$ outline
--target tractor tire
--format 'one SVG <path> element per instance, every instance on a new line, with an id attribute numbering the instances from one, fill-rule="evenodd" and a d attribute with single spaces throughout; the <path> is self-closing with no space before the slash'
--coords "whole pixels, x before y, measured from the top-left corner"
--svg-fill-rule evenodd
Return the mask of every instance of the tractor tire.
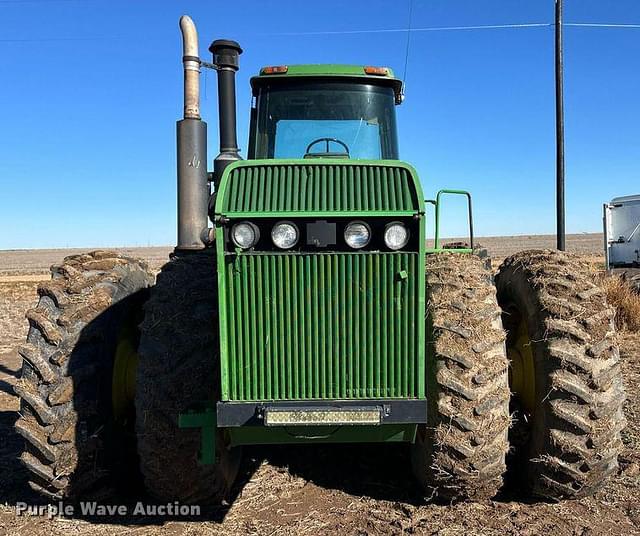
<path id="1" fill-rule="evenodd" d="M 628 279 L 628 280 L 633 292 L 640 295 L 640 275 L 635 275 Z"/>
<path id="2" fill-rule="evenodd" d="M 633 292 L 640 295 L 640 268 L 630 268 L 622 271 L 622 277 L 624 281 L 628 284 Z"/>
<path id="3" fill-rule="evenodd" d="M 453 501 L 471 499 L 476 500 L 494 497 L 502 485 L 502 476 L 506 469 L 505 458 L 508 450 L 509 408 L 508 365 L 501 316 L 491 275 L 480 258 L 474 255 L 455 253 L 442 253 L 427 255 L 427 309 L 426 314 L 428 424 L 420 427 L 412 450 L 413 470 L 429 499 Z"/>
<path id="4" fill-rule="evenodd" d="M 241 455 L 240 448 L 228 449 L 226 435 L 219 429 L 216 435 L 216 463 L 212 465 L 200 465 L 201 429 L 178 428 L 178 416 L 207 401 L 215 408 L 215 401 L 220 400 L 220 370 L 218 342 L 217 285 L 214 253 L 206 251 L 175 256 L 163 268 L 146 305 L 139 354 L 136 391 L 136 419 L 138 453 L 145 486 L 149 494 L 160 501 L 200 505 L 204 507 L 217 505 L 226 498 L 238 472 Z"/>
<path id="5" fill-rule="evenodd" d="M 620 360 L 614 327 L 614 310 L 606 302 L 605 293 L 597 284 L 578 256 L 555 251 L 527 251 L 511 256 L 504 261 L 496 277 L 499 302 L 504 311 L 503 321 L 508 333 L 507 344 L 512 357 L 523 355 L 522 344 L 515 341 L 516 326 L 526 330 L 525 340 L 530 352 L 528 373 L 524 375 L 522 391 L 529 393 L 530 407 L 526 416 L 527 444 L 521 447 L 522 471 L 525 485 L 533 495 L 552 500 L 582 497 L 593 493 L 617 468 L 617 458 L 622 446 L 620 433 L 624 426 L 623 405 L 625 397 L 620 368 Z"/>
<path id="6" fill-rule="evenodd" d="M 15 425 L 15 431 L 25 439 L 25 448 L 19 457 L 30 474 L 29 486 L 48 499 L 102 497 L 115 487 L 114 476 L 121 460 L 116 460 L 116 451 L 122 451 L 120 430 L 113 426 L 111 388 L 114 355 L 120 331 L 127 322 L 135 322 L 135 312 L 141 310 L 147 288 L 153 284 L 153 278 L 144 262 L 106 251 L 96 251 L 86 254 L 66 257 L 62 264 L 51 268 L 52 280 L 39 286 L 39 300 L 37 306 L 25 313 L 30 325 L 26 344 L 19 348 L 23 361 L 21 376 L 14 389 L 20 400 L 20 416 Z"/>

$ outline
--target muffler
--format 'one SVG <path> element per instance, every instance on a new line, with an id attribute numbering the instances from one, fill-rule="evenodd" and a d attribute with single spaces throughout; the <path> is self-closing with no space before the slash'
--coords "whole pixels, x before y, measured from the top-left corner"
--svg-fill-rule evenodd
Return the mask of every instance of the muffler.
<path id="1" fill-rule="evenodd" d="M 199 85 L 200 61 L 198 50 L 198 40 L 196 28 L 191 18 L 183 15 L 180 20 L 183 44 L 184 88 L 184 118 L 177 122 L 177 242 L 176 250 L 197 250 L 205 248 L 208 235 L 208 203 L 210 195 L 207 172 L 207 124 L 200 119 Z"/>

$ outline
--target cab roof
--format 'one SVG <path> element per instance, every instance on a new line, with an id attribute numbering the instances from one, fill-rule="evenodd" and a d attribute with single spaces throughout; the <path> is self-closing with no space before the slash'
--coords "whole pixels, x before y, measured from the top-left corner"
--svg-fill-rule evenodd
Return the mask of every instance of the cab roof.
<path id="1" fill-rule="evenodd" d="M 306 78 L 350 80 L 356 82 L 369 82 L 379 85 L 387 85 L 394 89 L 397 105 L 402 101 L 402 81 L 395 77 L 393 70 L 387 67 L 371 67 L 359 65 L 327 64 L 304 64 L 302 65 L 284 65 L 272 67 L 263 67 L 257 76 L 252 77 L 250 81 L 253 92 L 256 93 L 256 89 L 264 83 L 275 80 L 281 80 Z"/>
<path id="2" fill-rule="evenodd" d="M 620 197 L 613 198 L 610 203 L 612 204 L 623 203 L 629 203 L 636 202 L 640 201 L 640 194 L 635 194 L 637 195 L 620 196 Z"/>

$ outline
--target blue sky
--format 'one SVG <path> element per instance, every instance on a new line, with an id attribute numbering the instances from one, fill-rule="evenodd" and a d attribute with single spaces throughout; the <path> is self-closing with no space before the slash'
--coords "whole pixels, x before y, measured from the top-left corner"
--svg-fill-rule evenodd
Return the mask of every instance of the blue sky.
<path id="1" fill-rule="evenodd" d="M 175 121 L 181 115 L 182 85 L 180 37 L 177 24 L 180 14 L 189 13 L 199 26 L 201 55 L 209 60 L 208 45 L 214 38 L 236 38 L 244 48 L 238 80 L 239 145 L 246 147 L 250 98 L 248 78 L 265 64 L 336 63 L 388 65 L 402 76 L 407 34 L 400 32 L 323 35 L 286 35 L 291 32 L 392 29 L 408 26 L 408 0 L 389 0 L 303 2 L 237 0 L 231 4 L 236 13 L 216 2 L 153 0 L 0 0 L 0 248 L 174 244 L 175 240 Z M 534 28 L 427 32 L 412 32 L 406 83 L 406 102 L 398 109 L 400 156 L 418 168 L 427 197 L 444 187 L 466 188 L 473 192 L 477 235 L 554 233 L 554 118 L 553 27 Z M 576 233 L 601 230 L 601 203 L 613 196 L 640 193 L 640 29 L 567 28 L 565 32 L 566 165 L 567 169 L 567 231 Z M 412 27 L 416 28 L 517 23 L 552 23 L 554 0 L 414 0 Z M 565 22 L 640 23 L 640 1 L 565 0 Z M 203 114 L 209 123 L 209 159 L 217 154 L 215 74 L 209 72 L 203 80 Z M 445 206 L 444 235 L 459 235 L 465 231 L 462 208 L 453 201 Z"/>

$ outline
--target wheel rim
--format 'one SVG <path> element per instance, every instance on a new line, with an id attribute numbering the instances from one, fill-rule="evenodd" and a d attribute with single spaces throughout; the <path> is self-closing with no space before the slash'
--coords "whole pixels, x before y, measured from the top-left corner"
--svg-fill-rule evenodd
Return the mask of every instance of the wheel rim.
<path id="1" fill-rule="evenodd" d="M 133 409 L 135 398 L 136 372 L 138 361 L 137 347 L 139 337 L 136 327 L 128 322 L 120 331 L 118 338 L 114 360 L 112 382 L 112 408 L 114 419 L 118 422 L 125 422 Z"/>
<path id="2" fill-rule="evenodd" d="M 512 392 L 520 399 L 524 408 L 528 413 L 533 414 L 535 409 L 535 398 L 536 394 L 535 377 L 535 365 L 532 344 L 525 319 L 521 316 L 512 338 L 512 343 L 508 344 L 507 351 L 508 358 L 510 362 L 509 375 L 509 380 Z"/>

